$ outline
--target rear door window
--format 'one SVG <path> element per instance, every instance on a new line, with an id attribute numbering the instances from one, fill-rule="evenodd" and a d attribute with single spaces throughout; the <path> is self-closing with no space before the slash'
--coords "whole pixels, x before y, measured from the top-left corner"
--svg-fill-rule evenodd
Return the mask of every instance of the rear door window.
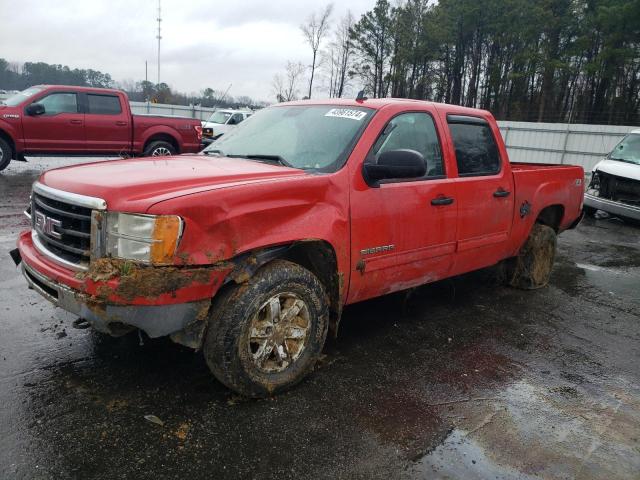
<path id="1" fill-rule="evenodd" d="M 455 151 L 459 176 L 476 176 L 491 175 L 499 173 L 501 168 L 501 161 L 499 151 L 492 131 L 488 124 L 481 119 L 471 119 L 467 122 L 459 117 L 449 117 L 449 126 Z"/>
<path id="2" fill-rule="evenodd" d="M 87 94 L 88 102 L 88 113 L 92 114 L 111 115 L 117 115 L 123 112 L 122 111 L 119 97 L 114 95 L 105 95 Z"/>

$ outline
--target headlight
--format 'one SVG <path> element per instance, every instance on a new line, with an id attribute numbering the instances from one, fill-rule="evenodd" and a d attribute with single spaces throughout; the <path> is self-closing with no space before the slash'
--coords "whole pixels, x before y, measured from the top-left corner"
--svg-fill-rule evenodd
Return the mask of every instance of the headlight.
<path id="1" fill-rule="evenodd" d="M 108 256 L 156 264 L 171 264 L 183 229 L 183 222 L 180 217 L 170 215 L 164 216 L 144 215 L 111 212 L 107 213 L 107 243 L 106 252 Z"/>

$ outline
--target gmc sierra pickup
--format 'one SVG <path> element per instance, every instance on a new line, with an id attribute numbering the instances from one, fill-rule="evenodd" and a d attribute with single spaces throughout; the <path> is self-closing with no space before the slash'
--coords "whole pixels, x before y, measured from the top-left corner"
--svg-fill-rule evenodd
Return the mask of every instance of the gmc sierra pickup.
<path id="1" fill-rule="evenodd" d="M 359 100 L 304 101 L 282 104 L 262 110 L 199 155 L 176 156 L 169 160 L 139 158 L 81 165 L 45 171 L 34 185 L 28 214 L 33 228 L 20 234 L 13 256 L 31 288 L 102 332 L 117 336 L 139 328 L 151 337 L 170 336 L 175 342 L 202 350 L 212 373 L 229 388 L 253 398 L 273 394 L 293 385 L 310 372 L 322 350 L 328 330 L 336 334 L 343 306 L 500 263 L 506 283 L 529 290 L 547 284 L 554 260 L 557 234 L 576 225 L 582 216 L 583 168 L 563 165 L 511 164 L 494 118 L 486 111 L 428 102 L 394 99 Z"/>
<path id="2" fill-rule="evenodd" d="M 111 154 L 155 156 L 182 153 L 194 153 L 200 150 L 202 129 L 200 121 L 196 119 L 132 114 L 127 96 L 124 92 L 116 90 L 67 86 L 41 86 L 35 86 L 16 94 L 0 103 L 0 171 L 6 168 L 12 159 L 24 160 L 24 155 L 107 155 Z"/>

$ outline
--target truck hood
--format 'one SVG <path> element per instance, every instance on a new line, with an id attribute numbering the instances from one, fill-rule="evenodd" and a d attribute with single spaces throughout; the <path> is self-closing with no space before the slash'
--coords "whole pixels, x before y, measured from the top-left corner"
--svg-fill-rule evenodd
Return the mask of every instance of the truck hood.
<path id="1" fill-rule="evenodd" d="M 596 164 L 593 171 L 602 171 L 602 172 L 617 176 L 636 180 L 640 180 L 640 165 L 615 160 L 605 159 Z"/>
<path id="2" fill-rule="evenodd" d="M 109 210 L 144 213 L 155 203 L 176 197 L 204 191 L 307 175 L 304 171 L 245 159 L 218 157 L 202 155 L 182 155 L 171 157 L 155 157 L 97 162 L 65 167 L 48 171 L 42 174 L 39 181 L 47 186 L 68 192 L 105 199 Z"/>

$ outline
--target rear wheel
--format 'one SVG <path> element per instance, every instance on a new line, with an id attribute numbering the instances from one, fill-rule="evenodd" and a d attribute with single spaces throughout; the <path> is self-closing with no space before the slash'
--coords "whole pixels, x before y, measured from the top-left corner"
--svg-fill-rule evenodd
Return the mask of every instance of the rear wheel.
<path id="1" fill-rule="evenodd" d="M 170 143 L 166 141 L 158 140 L 159 141 L 154 141 L 149 144 L 144 151 L 143 156 L 171 156 L 176 154 L 176 150 L 174 146 Z"/>
<path id="2" fill-rule="evenodd" d="M 13 156 L 13 151 L 11 147 L 4 139 L 0 138 L 0 171 L 4 170 L 9 164 Z"/>
<path id="3" fill-rule="evenodd" d="M 204 354 L 209 367 L 218 380 L 236 392 L 249 397 L 264 397 L 286 390 L 300 381 L 312 370 L 323 348 L 328 328 L 328 300 L 322 284 L 313 273 L 294 263 L 283 260 L 275 260 L 261 269 L 244 284 L 231 287 L 215 300 L 204 345 Z"/>
<path id="4" fill-rule="evenodd" d="M 506 280 L 508 284 L 514 287 L 528 290 L 541 288 L 547 285 L 549 281 L 555 258 L 557 239 L 554 229 L 545 225 L 535 223 L 527 240 L 517 256 L 508 260 L 505 266 Z"/>

